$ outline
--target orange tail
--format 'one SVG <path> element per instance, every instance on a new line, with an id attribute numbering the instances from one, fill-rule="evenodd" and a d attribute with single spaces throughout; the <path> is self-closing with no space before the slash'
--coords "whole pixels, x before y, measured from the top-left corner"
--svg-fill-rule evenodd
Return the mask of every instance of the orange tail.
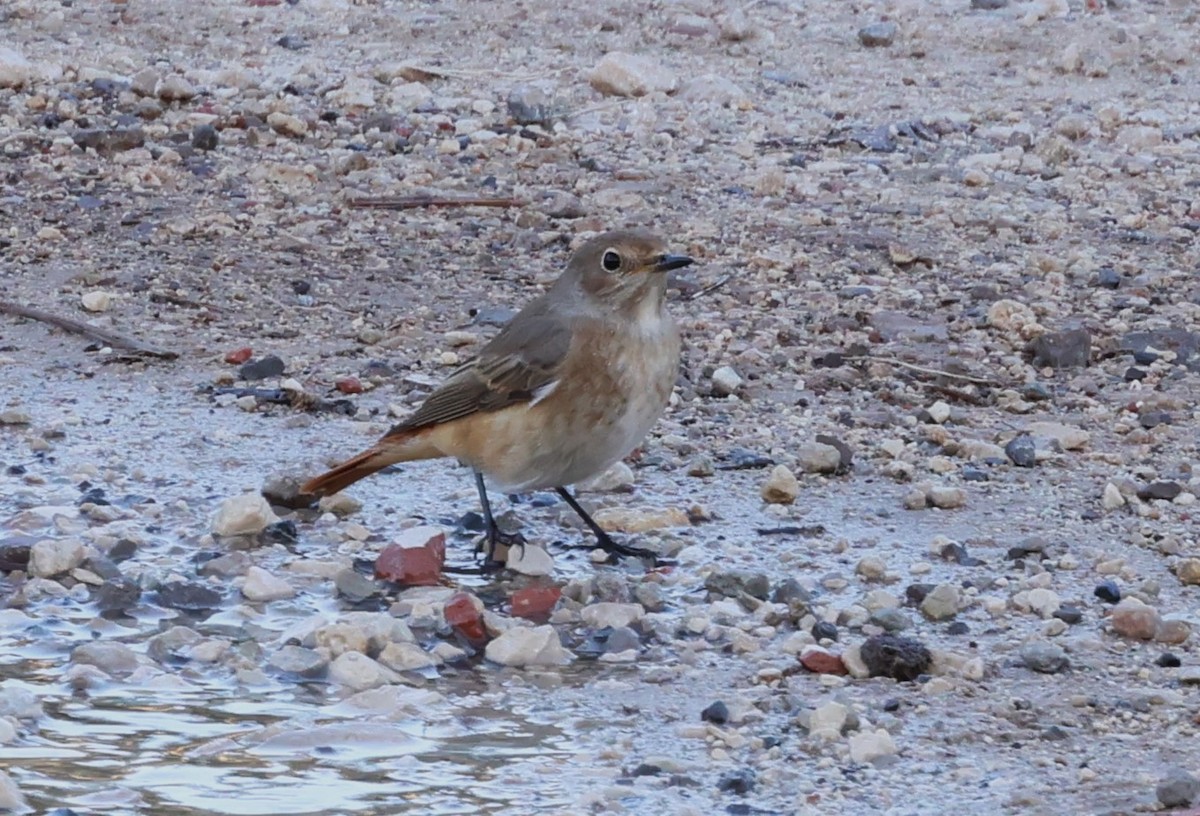
<path id="1" fill-rule="evenodd" d="M 439 457 L 445 455 L 424 439 L 424 433 L 402 437 L 387 436 L 374 446 L 305 483 L 301 488 L 301 493 L 322 496 L 336 493 L 390 465 L 402 462 Z"/>

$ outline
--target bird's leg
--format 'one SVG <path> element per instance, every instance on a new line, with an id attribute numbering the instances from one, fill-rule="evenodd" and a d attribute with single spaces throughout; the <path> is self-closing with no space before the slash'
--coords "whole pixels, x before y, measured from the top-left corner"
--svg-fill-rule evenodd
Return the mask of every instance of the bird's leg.
<path id="1" fill-rule="evenodd" d="M 655 567 L 668 563 L 658 558 L 656 554 L 648 549 L 622 544 L 616 541 L 593 520 L 566 488 L 558 487 L 554 489 L 580 517 L 595 536 L 601 549 L 608 553 L 610 563 L 616 563 L 620 556 L 631 556 L 649 560 Z"/>
<path id="2" fill-rule="evenodd" d="M 485 537 L 476 545 L 476 554 L 482 553 L 486 542 L 486 551 L 484 565 L 485 569 L 490 566 L 497 569 L 503 566 L 503 562 L 496 559 L 496 546 L 503 545 L 510 548 L 516 546 L 520 547 L 523 553 L 526 542 L 523 536 L 518 533 L 509 534 L 501 531 L 495 520 L 487 493 L 483 475 L 476 470 L 475 479 L 485 523 Z"/>

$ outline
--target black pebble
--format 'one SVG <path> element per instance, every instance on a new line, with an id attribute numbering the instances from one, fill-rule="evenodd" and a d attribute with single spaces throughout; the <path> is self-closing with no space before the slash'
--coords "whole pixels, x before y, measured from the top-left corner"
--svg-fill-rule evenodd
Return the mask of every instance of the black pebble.
<path id="1" fill-rule="evenodd" d="M 1164 652 L 1156 659 L 1156 665 L 1167 668 L 1181 667 L 1181 661 L 1179 657 L 1169 652 Z"/>
<path id="2" fill-rule="evenodd" d="M 281 358 L 275 355 L 270 355 L 259 360 L 249 362 L 241 366 L 239 370 L 239 379 L 250 381 L 261 380 L 282 375 L 286 369 L 286 365 Z"/>
<path id="3" fill-rule="evenodd" d="M 1121 275 L 1115 270 L 1110 267 L 1104 267 L 1098 271 L 1096 282 L 1098 287 L 1110 289 L 1116 289 L 1120 286 L 1121 280 Z"/>
<path id="4" fill-rule="evenodd" d="M 157 602 L 164 607 L 180 610 L 191 611 L 208 610 L 218 608 L 222 602 L 222 596 L 220 592 L 203 584 L 184 581 L 171 581 L 160 586 L 157 595 Z"/>
<path id="5" fill-rule="evenodd" d="M 711 722 L 719 725 L 727 723 L 729 718 L 729 713 L 728 708 L 724 702 L 718 700 L 712 703 L 701 712 L 701 717 L 702 721 Z"/>
<path id="6" fill-rule="evenodd" d="M 811 632 L 812 636 L 818 640 L 826 639 L 837 640 L 838 632 L 836 625 L 827 621 L 819 621 L 813 625 Z"/>
<path id="7" fill-rule="evenodd" d="M 965 622 L 959 621 L 954 621 L 948 625 L 946 630 L 949 635 L 959 636 L 967 634 L 969 631 L 969 627 Z"/>
<path id="8" fill-rule="evenodd" d="M 1118 586 L 1111 580 L 1106 580 L 1095 586 L 1094 595 L 1106 603 L 1113 604 L 1117 604 L 1121 599 L 1121 592 Z"/>
<path id="9" fill-rule="evenodd" d="M 916 679 L 928 669 L 932 661 L 932 654 L 922 643 L 914 639 L 888 634 L 869 637 L 861 646 L 860 654 L 869 671 L 871 676 L 884 676 L 903 681 Z"/>
<path id="10" fill-rule="evenodd" d="M 1070 625 L 1078 624 L 1081 621 L 1083 616 L 1081 610 L 1074 606 L 1068 605 L 1062 605 L 1053 614 L 1054 617 Z"/>
<path id="11" fill-rule="evenodd" d="M 738 794 L 746 794 L 753 790 L 756 784 L 756 775 L 753 770 L 747 769 L 732 771 L 721 776 L 718 782 L 718 787 L 720 791 Z"/>
<path id="12" fill-rule="evenodd" d="M 219 140 L 218 132 L 214 126 L 210 124 L 203 124 L 195 127 L 192 132 L 191 137 L 191 144 L 195 149 L 207 151 L 212 151 L 218 146 Z"/>
<path id="13" fill-rule="evenodd" d="M 1016 437 L 1007 444 L 1004 449 L 1006 455 L 1012 463 L 1018 467 L 1031 468 L 1036 464 L 1036 446 L 1032 437 L 1027 434 L 1023 434 Z"/>

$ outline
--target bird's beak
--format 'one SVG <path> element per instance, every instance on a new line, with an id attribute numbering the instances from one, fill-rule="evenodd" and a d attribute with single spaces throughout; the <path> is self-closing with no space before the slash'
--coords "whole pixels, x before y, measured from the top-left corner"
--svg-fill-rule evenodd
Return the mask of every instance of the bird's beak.
<path id="1" fill-rule="evenodd" d="M 691 265 L 695 262 L 691 257 L 683 255 L 664 254 L 657 258 L 652 269 L 657 272 L 666 272 Z"/>

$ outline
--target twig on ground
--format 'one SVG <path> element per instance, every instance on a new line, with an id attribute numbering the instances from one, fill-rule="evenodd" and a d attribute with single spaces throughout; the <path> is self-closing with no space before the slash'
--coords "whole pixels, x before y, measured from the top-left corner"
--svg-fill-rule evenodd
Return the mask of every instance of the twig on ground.
<path id="1" fill-rule="evenodd" d="M 687 300 L 692 301 L 711 293 L 722 287 L 732 279 L 732 275 L 726 274 L 714 282 L 693 293 Z"/>
<path id="2" fill-rule="evenodd" d="M 497 198 L 481 197 L 448 197 L 421 195 L 419 196 L 400 197 L 356 198 L 348 200 L 348 206 L 357 209 L 377 209 L 402 210 L 435 207 L 475 207 L 511 208 L 523 206 L 526 202 L 512 197 Z"/>
<path id="3" fill-rule="evenodd" d="M 893 357 L 888 357 L 868 355 L 845 356 L 846 361 L 871 361 L 894 365 L 919 373 L 964 381 L 982 385 L 997 387 L 1002 384 L 995 380 L 957 373 L 921 366 L 903 361 Z"/>
<path id="4" fill-rule="evenodd" d="M 93 326 L 86 323 L 33 308 L 5 301 L 0 301 L 0 312 L 26 318 L 53 325 L 67 331 L 82 335 L 112 347 L 134 352 L 139 354 L 173 360 L 179 356 L 177 352 L 161 348 L 109 329 Z"/>

